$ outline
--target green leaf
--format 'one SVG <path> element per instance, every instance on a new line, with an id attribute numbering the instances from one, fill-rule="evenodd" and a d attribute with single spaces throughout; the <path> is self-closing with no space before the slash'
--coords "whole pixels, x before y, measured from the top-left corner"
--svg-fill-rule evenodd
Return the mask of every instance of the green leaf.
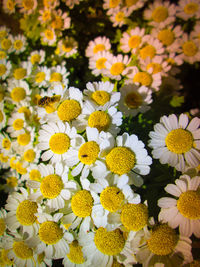
<path id="1" fill-rule="evenodd" d="M 184 102 L 184 96 L 173 96 L 170 102 L 170 105 L 173 107 L 180 107 Z"/>

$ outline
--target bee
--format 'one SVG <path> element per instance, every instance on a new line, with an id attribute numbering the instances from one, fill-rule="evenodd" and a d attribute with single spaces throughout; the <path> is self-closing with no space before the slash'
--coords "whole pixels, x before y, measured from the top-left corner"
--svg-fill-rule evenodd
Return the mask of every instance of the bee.
<path id="1" fill-rule="evenodd" d="M 80 156 L 84 158 L 88 156 L 86 155 L 82 155 L 83 156 Z"/>
<path id="2" fill-rule="evenodd" d="M 51 105 L 57 102 L 59 102 L 60 98 L 60 96 L 56 95 L 51 97 L 45 96 L 39 99 L 38 104 L 38 106 L 43 107 L 47 107 L 45 106 Z"/>

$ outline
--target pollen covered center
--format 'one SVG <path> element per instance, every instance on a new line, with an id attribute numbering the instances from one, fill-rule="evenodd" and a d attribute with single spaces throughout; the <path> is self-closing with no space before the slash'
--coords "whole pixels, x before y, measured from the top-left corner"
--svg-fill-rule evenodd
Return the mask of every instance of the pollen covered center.
<path id="1" fill-rule="evenodd" d="M 150 86 L 152 82 L 152 78 L 150 74 L 146 72 L 137 72 L 134 77 L 133 79 L 133 83 L 134 82 L 140 83 L 145 86 Z"/>
<path id="2" fill-rule="evenodd" d="M 77 240 L 73 240 L 75 241 L 71 241 L 73 242 L 69 244 L 69 253 L 67 255 L 68 259 L 72 262 L 76 264 L 80 264 L 84 263 L 85 260 L 83 254 L 82 250 L 82 246 L 79 245 Z"/>
<path id="3" fill-rule="evenodd" d="M 95 54 L 101 51 L 105 50 L 105 48 L 104 44 L 97 44 L 95 47 L 94 45 L 93 52 Z"/>
<path id="4" fill-rule="evenodd" d="M 160 40 L 163 44 L 164 45 L 168 46 L 172 44 L 174 41 L 175 37 L 173 32 L 169 29 L 163 29 L 165 30 L 161 30 L 158 34 L 158 35 L 159 42 Z"/>
<path id="5" fill-rule="evenodd" d="M 96 230 L 96 231 L 94 239 L 95 244 L 98 250 L 104 254 L 109 255 L 116 255 L 120 253 L 124 247 L 125 243 L 125 238 L 124 240 L 123 233 L 119 230 L 121 229 L 116 229 L 112 231 L 107 231 L 107 229 L 102 227 L 101 227 Z"/>
<path id="6" fill-rule="evenodd" d="M 155 22 L 159 23 L 165 20 L 168 16 L 168 11 L 166 7 L 160 6 L 156 8 L 155 8 L 153 12 L 152 13 L 152 18 Z"/>
<path id="7" fill-rule="evenodd" d="M 24 146 L 28 144 L 29 144 L 29 143 L 31 139 L 30 133 L 23 133 L 25 134 L 21 134 L 17 136 L 17 140 L 18 144 Z"/>
<path id="8" fill-rule="evenodd" d="M 120 209 L 123 203 L 124 198 L 124 194 L 121 191 L 121 190 L 116 187 L 107 186 L 101 193 L 100 196 L 100 201 L 102 205 L 104 208 L 105 209 L 111 212 L 115 212 Z"/>
<path id="9" fill-rule="evenodd" d="M 56 134 L 52 135 L 49 141 L 49 146 L 52 151 L 56 154 L 62 154 L 68 151 L 68 150 L 70 146 L 70 139 L 67 134 L 63 133 L 54 133 Z"/>
<path id="10" fill-rule="evenodd" d="M 52 221 L 45 221 L 47 222 L 43 222 L 40 226 L 39 232 L 39 236 L 40 240 L 44 242 L 45 244 L 50 245 L 56 244 L 63 236 L 63 232 L 62 230 L 56 222 Z"/>
<path id="11" fill-rule="evenodd" d="M 28 245 L 23 242 L 25 241 L 18 241 L 13 243 L 13 250 L 17 257 L 24 260 L 27 259 L 32 258 L 33 254 L 33 250 L 32 249 L 28 247 Z"/>
<path id="12" fill-rule="evenodd" d="M 63 121 L 65 121 L 69 122 L 77 118 L 81 113 L 81 107 L 79 103 L 75 100 L 71 99 L 70 101 L 69 99 L 64 101 L 59 105 L 59 106 L 57 110 L 58 117 Z"/>
<path id="13" fill-rule="evenodd" d="M 109 170 L 114 173 L 120 175 L 122 175 L 131 171 L 135 165 L 136 161 L 135 155 L 129 148 L 125 147 L 115 147 L 110 151 L 106 157 L 106 164 Z"/>
<path id="14" fill-rule="evenodd" d="M 91 164 L 95 162 L 97 158 L 100 151 L 99 145 L 95 142 L 94 141 L 91 141 L 84 143 L 80 148 L 78 153 L 78 157 L 80 161 L 84 164 L 90 165 Z"/>
<path id="15" fill-rule="evenodd" d="M 148 249 L 149 247 L 150 251 L 157 255 L 161 255 L 162 256 L 167 255 L 173 252 L 174 248 L 176 245 L 178 241 L 178 237 L 176 234 L 175 230 L 169 227 L 169 226 L 165 224 L 157 226 L 154 230 L 153 228 L 153 230 L 150 237 L 147 241 Z"/>
<path id="16" fill-rule="evenodd" d="M 76 216 L 84 218 L 85 217 L 90 216 L 92 209 L 93 203 L 93 199 L 90 192 L 86 190 L 79 190 L 72 198 L 71 203 L 71 207 L 73 212 Z"/>
<path id="17" fill-rule="evenodd" d="M 26 69 L 22 68 L 19 68 L 15 69 L 13 74 L 15 79 L 19 80 L 24 78 L 25 77 L 27 73 Z"/>
<path id="18" fill-rule="evenodd" d="M 192 2 L 187 4 L 186 4 L 184 8 L 184 12 L 189 15 L 191 15 L 198 11 L 199 4 L 197 3 Z"/>
<path id="19" fill-rule="evenodd" d="M 20 102 L 20 101 L 25 99 L 26 95 L 25 89 L 21 87 L 15 87 L 11 92 L 11 97 L 13 101 Z"/>
<path id="20" fill-rule="evenodd" d="M 103 105 L 107 103 L 110 99 L 110 95 L 109 93 L 105 91 L 99 91 L 101 90 L 93 92 L 91 98 L 95 101 L 97 105 Z"/>
<path id="21" fill-rule="evenodd" d="M 13 126 L 14 130 L 21 130 L 23 127 L 24 123 L 23 119 L 16 119 L 15 121 L 14 119 Z"/>
<path id="22" fill-rule="evenodd" d="M 110 119 L 109 115 L 105 112 L 103 111 L 99 111 L 97 110 L 90 114 L 89 118 L 88 119 L 88 125 L 92 128 L 97 128 L 99 132 L 104 131 L 105 131 L 109 128 L 110 124 Z"/>
<path id="23" fill-rule="evenodd" d="M 132 49 L 136 48 L 140 45 L 141 41 L 141 37 L 137 35 L 134 35 L 130 37 L 128 41 L 128 46 Z"/>
<path id="24" fill-rule="evenodd" d="M 189 219 L 200 219 L 200 193 L 197 191 L 189 190 L 187 191 L 182 193 L 177 201 L 177 207 L 180 213 L 185 217 Z"/>
<path id="25" fill-rule="evenodd" d="M 111 74 L 115 76 L 116 75 L 120 75 L 123 71 L 125 67 L 123 63 L 119 62 L 115 63 L 111 66 L 110 71 Z"/>
<path id="26" fill-rule="evenodd" d="M 55 174 L 51 174 L 43 178 L 43 179 L 40 185 L 40 189 L 43 196 L 48 199 L 53 199 L 57 197 L 60 193 L 64 186 L 62 181 L 61 177 Z"/>
<path id="27" fill-rule="evenodd" d="M 23 225 L 31 225 L 36 221 L 37 217 L 34 215 L 37 211 L 37 204 L 38 203 L 27 200 L 24 200 L 18 205 L 16 213 L 17 220 Z"/>
<path id="28" fill-rule="evenodd" d="M 183 52 L 186 56 L 190 57 L 194 56 L 197 52 L 198 51 L 198 47 L 196 45 L 193 41 L 186 41 L 182 46 Z"/>
<path id="29" fill-rule="evenodd" d="M 124 101 L 126 106 L 131 109 L 136 109 L 141 106 L 142 102 L 142 98 L 140 94 L 136 92 L 132 92 L 128 93 L 125 97 Z"/>
<path id="30" fill-rule="evenodd" d="M 170 151 L 174 153 L 179 154 L 185 153 L 191 149 L 193 145 L 193 139 L 192 135 L 189 131 L 179 128 L 180 129 L 175 129 L 169 132 L 165 139 L 165 142 L 167 147 Z"/>
<path id="31" fill-rule="evenodd" d="M 105 68 L 105 63 L 107 60 L 107 59 L 103 57 L 98 59 L 97 59 L 96 63 L 96 67 L 97 69 L 101 69 Z"/>
<path id="32" fill-rule="evenodd" d="M 41 172 L 40 174 L 39 170 L 35 169 L 32 169 L 29 174 L 30 181 L 31 180 L 40 181 L 41 177 Z"/>
<path id="33" fill-rule="evenodd" d="M 155 50 L 154 46 L 150 45 L 147 45 L 141 49 L 140 50 L 140 55 L 142 59 L 147 59 L 145 58 L 150 57 L 151 60 L 155 55 L 156 53 L 156 48 Z"/>
<path id="34" fill-rule="evenodd" d="M 138 231 L 144 227 L 146 224 L 147 226 L 148 216 L 148 211 L 147 206 L 141 203 L 139 204 L 125 204 L 122 208 L 122 210 L 120 218 L 123 225 L 130 231 Z"/>

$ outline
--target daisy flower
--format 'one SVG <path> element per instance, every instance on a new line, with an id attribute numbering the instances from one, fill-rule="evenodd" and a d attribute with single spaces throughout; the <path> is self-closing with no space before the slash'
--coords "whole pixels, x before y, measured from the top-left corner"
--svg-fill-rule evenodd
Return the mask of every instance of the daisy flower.
<path id="1" fill-rule="evenodd" d="M 39 50 L 37 51 L 33 51 L 31 52 L 29 58 L 28 56 L 28 61 L 30 61 L 32 65 L 39 64 L 43 63 L 45 60 L 45 51 L 43 50 Z"/>
<path id="2" fill-rule="evenodd" d="M 6 154 L 4 155 L 8 155 L 11 154 L 12 148 L 12 141 L 7 133 L 0 133 L 0 149 L 1 153 Z"/>
<path id="3" fill-rule="evenodd" d="M 110 61 L 113 55 L 110 52 L 106 51 L 101 51 L 95 54 L 95 55 L 90 57 L 89 60 L 89 69 L 93 70 L 92 71 L 92 74 L 96 76 L 101 75 L 107 74 L 106 73 L 106 68 L 105 64 L 109 59 Z"/>
<path id="4" fill-rule="evenodd" d="M 8 14 L 12 14 L 15 13 L 16 1 L 14 0 L 3 0 L 3 8 L 4 12 Z"/>
<path id="5" fill-rule="evenodd" d="M 47 87 L 49 85 L 50 73 L 50 69 L 45 66 L 37 66 L 37 68 L 32 72 L 30 82 L 31 80 L 32 85 L 40 88 L 41 87 Z"/>
<path id="6" fill-rule="evenodd" d="M 9 54 L 11 51 L 12 53 L 12 46 L 11 35 L 8 34 L 8 35 L 2 38 L 0 38 L 0 48 L 4 51 Z"/>
<path id="7" fill-rule="evenodd" d="M 8 193 L 10 193 L 18 191 L 19 189 L 23 184 L 22 185 L 22 180 L 20 176 L 21 176 L 16 170 L 12 169 L 10 169 L 10 170 L 5 173 L 4 172 L 4 177 L 6 182 L 3 187 L 5 192 Z"/>
<path id="8" fill-rule="evenodd" d="M 29 164 L 32 163 L 38 163 L 40 158 L 41 151 L 40 151 L 36 145 L 35 147 L 31 144 L 29 145 L 28 146 L 24 148 L 23 147 L 21 151 L 18 150 L 18 152 L 21 156 L 22 160 L 23 160 L 29 163 Z"/>
<path id="9" fill-rule="evenodd" d="M 119 133 L 120 129 L 119 127 L 122 123 L 122 113 L 118 111 L 116 107 L 115 106 L 107 107 L 107 105 L 102 106 L 98 106 L 94 104 L 90 101 L 86 99 L 84 106 L 81 116 L 74 121 L 73 124 L 75 126 L 78 131 L 84 131 L 86 128 L 88 126 L 92 128 L 97 128 L 99 132 L 103 131 L 105 132 L 109 132 L 114 135 L 118 135 L 116 134 Z"/>
<path id="10" fill-rule="evenodd" d="M 72 176 L 76 176 L 81 173 L 80 180 L 83 188 L 88 190 L 89 185 L 90 183 L 88 179 L 86 179 L 92 170 L 95 165 L 95 162 L 98 161 L 100 156 L 101 152 L 110 146 L 110 142 L 109 138 L 111 137 L 110 134 L 107 134 L 103 132 L 98 133 L 100 132 L 95 128 L 86 127 L 86 141 L 75 150 L 68 154 L 68 156 L 66 159 L 65 163 L 70 167 L 75 166 L 71 172 Z"/>
<path id="11" fill-rule="evenodd" d="M 47 7 L 48 8 L 40 9 L 39 11 L 39 15 L 38 20 L 39 20 L 41 24 L 46 24 L 50 22 L 51 20 L 52 15 L 52 11 L 51 8 Z M 56 3 L 56 1 L 53 2 Z"/>
<path id="12" fill-rule="evenodd" d="M 12 68 L 10 61 L 8 61 L 4 59 L 2 60 L 0 60 L 0 77 L 3 81 L 4 80 L 9 76 L 11 71 L 11 66 Z"/>
<path id="13" fill-rule="evenodd" d="M 104 9 L 108 9 L 113 11 L 114 10 L 122 4 L 122 1 L 120 0 L 104 0 L 103 7 Z"/>
<path id="14" fill-rule="evenodd" d="M 84 140 L 82 136 L 78 135 L 76 130 L 75 128 L 70 126 L 67 122 L 64 123 L 60 121 L 56 123 L 52 122 L 49 122 L 42 125 L 41 129 L 39 130 L 38 145 L 38 149 L 43 150 L 45 150 L 41 157 L 43 161 L 45 161 L 49 160 L 53 163 L 64 161 L 67 157 L 68 156 L 70 156 L 74 149 L 82 144 Z"/>
<path id="15" fill-rule="evenodd" d="M 11 113 L 11 115 L 8 119 L 7 125 L 8 127 L 6 131 L 8 132 L 11 137 L 16 137 L 20 132 L 27 127 L 27 124 L 25 119 L 25 115 L 22 113 Z"/>
<path id="16" fill-rule="evenodd" d="M 67 77 L 69 74 L 70 73 L 66 71 L 68 70 L 63 66 L 65 65 L 57 65 L 56 67 L 52 67 L 50 71 L 50 78 L 49 82 L 52 83 L 56 83 L 60 82 L 61 83 L 65 81 L 66 84 Z"/>
<path id="17" fill-rule="evenodd" d="M 17 80 L 21 80 L 27 78 L 28 78 L 32 71 L 32 64 L 30 62 L 26 61 L 22 62 L 16 67 L 18 68 L 14 68 L 13 71 L 13 77 Z"/>
<path id="18" fill-rule="evenodd" d="M 186 33 L 182 36 L 180 44 L 181 45 L 181 49 L 180 53 L 182 54 L 183 58 L 183 60 L 191 64 L 193 64 L 195 62 L 200 61 L 200 54 L 199 41 L 196 39 L 192 39 L 189 34 L 188 36 Z"/>
<path id="19" fill-rule="evenodd" d="M 130 16 L 130 12 L 129 9 L 125 8 L 118 7 L 115 9 L 109 9 L 106 14 L 110 17 L 109 18 L 113 24 L 113 27 L 121 27 L 126 24 L 127 24 L 126 22 L 126 18 Z"/>
<path id="20" fill-rule="evenodd" d="M 124 1 L 124 5 L 128 10 L 128 11 L 130 14 L 135 10 L 142 8 L 147 0 L 136 0 L 138 1 L 132 0 L 126 0 Z"/>
<path id="21" fill-rule="evenodd" d="M 114 84 L 108 81 L 104 82 L 92 82 L 94 83 L 88 82 L 86 85 L 86 89 L 84 89 L 83 94 L 85 95 L 97 105 L 99 106 L 103 106 L 106 105 L 110 107 L 118 102 L 120 98 L 120 93 L 118 92 L 114 92 Z"/>
<path id="22" fill-rule="evenodd" d="M 52 10 L 56 8 L 60 3 L 59 0 L 43 0 L 43 3 L 44 7 Z"/>
<path id="23" fill-rule="evenodd" d="M 24 188 L 20 186 L 20 192 L 14 192 L 11 194 L 9 194 L 5 208 L 8 211 L 6 219 L 6 223 L 8 228 L 11 232 L 15 232 L 20 229 L 21 229 L 23 233 L 27 232 L 30 237 L 38 232 L 37 216 L 33 215 L 37 212 L 38 204 L 34 201 L 29 200 L 29 195 L 28 191 Z"/>
<path id="24" fill-rule="evenodd" d="M 93 41 L 90 41 L 87 47 L 85 52 L 86 56 L 86 57 L 90 57 L 95 55 L 97 53 L 101 51 L 106 51 L 110 50 L 111 46 L 110 41 L 107 37 L 103 36 L 104 37 L 98 36 L 100 37 L 96 37 Z"/>
<path id="25" fill-rule="evenodd" d="M 144 19 L 149 21 L 149 25 L 150 25 L 156 28 L 163 28 L 168 25 L 170 25 L 175 21 L 176 17 L 176 12 L 177 8 L 175 4 L 172 4 L 168 1 L 162 2 L 164 1 L 158 0 L 157 0 L 150 4 L 148 8 L 145 9 L 144 14 Z"/>
<path id="26" fill-rule="evenodd" d="M 61 9 L 57 9 L 59 10 L 53 10 L 52 13 L 51 27 L 55 30 L 62 31 L 70 28 L 70 25 L 71 19 L 66 12 L 63 13 Z"/>
<path id="27" fill-rule="evenodd" d="M 166 224 L 159 223 L 152 225 L 150 229 L 145 228 L 136 233 L 131 242 L 132 253 L 134 253 L 137 260 L 140 263 L 145 267 L 152 266 L 157 266 L 156 263 L 160 266 L 169 266 L 169 264 L 173 266 L 180 266 L 184 263 L 188 263 L 192 261 L 191 245 L 192 241 L 188 238 L 180 234 L 177 234 L 171 227 Z"/>
<path id="28" fill-rule="evenodd" d="M 60 40 L 58 43 L 56 53 L 60 56 L 64 56 L 66 58 L 70 57 L 75 54 L 76 54 L 78 50 L 77 51 L 78 47 L 78 43 L 75 40 L 75 39 L 71 37 L 65 36 L 65 38 Z"/>
<path id="29" fill-rule="evenodd" d="M 187 21 L 188 19 L 193 18 L 199 19 L 200 17 L 200 4 L 198 0 L 180 0 L 178 3 L 177 9 L 177 13 L 176 16 L 182 18 L 182 19 Z"/>
<path id="30" fill-rule="evenodd" d="M 8 27 L 4 26 L 0 26 L 0 40 L 1 40 L 6 37 L 7 37 L 10 31 L 10 29 Z"/>
<path id="31" fill-rule="evenodd" d="M 200 119 L 196 117 L 189 122 L 189 118 L 186 114 L 182 114 L 178 117 L 174 114 L 167 116 L 162 116 L 160 119 L 160 123 L 157 123 L 154 127 L 154 131 L 151 131 L 149 135 L 150 137 L 149 146 L 153 149 L 152 152 L 153 158 L 159 159 L 162 164 L 168 163 L 170 166 L 175 167 L 179 171 L 184 172 L 186 164 L 192 167 L 197 167 L 200 163 L 200 151 L 199 153 L 200 145 L 200 135 L 199 133 Z"/>
<path id="32" fill-rule="evenodd" d="M 31 144 L 32 146 L 35 136 L 35 134 L 33 130 L 32 129 L 26 130 L 28 129 L 24 129 L 15 137 L 17 138 L 12 141 L 13 143 L 13 148 L 17 153 L 18 149 L 19 151 L 24 148 L 27 149 Z"/>
<path id="33" fill-rule="evenodd" d="M 41 40 L 42 44 L 50 46 L 54 46 L 56 44 L 57 38 L 56 34 L 54 30 L 55 29 L 53 29 L 49 27 L 49 28 L 44 29 L 44 30 L 45 31 L 41 32 Z"/>
<path id="34" fill-rule="evenodd" d="M 111 79 L 120 80 L 124 74 L 126 70 L 126 68 L 132 59 L 127 56 L 128 55 L 123 56 L 122 54 L 119 54 L 116 56 L 113 55 L 113 56 L 105 62 L 105 66 L 107 70 L 105 74 L 104 75 L 111 78 Z"/>
<path id="35" fill-rule="evenodd" d="M 120 40 L 120 46 L 121 50 L 125 53 L 131 52 L 132 53 L 136 53 L 136 52 L 143 44 L 143 38 L 145 35 L 145 29 L 143 28 L 141 29 L 138 27 L 135 28 L 130 30 L 131 31 L 125 32 L 124 32 Z"/>
<path id="36" fill-rule="evenodd" d="M 123 134 L 124 135 L 117 136 L 115 142 L 112 142 L 111 147 L 104 152 L 106 153 L 102 153 L 102 157 L 101 161 L 96 162 L 96 165 L 93 170 L 93 177 L 98 180 L 106 179 L 109 177 L 114 176 L 114 180 L 123 179 L 124 185 L 127 183 L 136 185 L 137 186 L 142 186 L 143 180 L 140 175 L 147 175 L 150 171 L 150 165 L 152 164 L 152 160 L 150 156 L 149 157 L 142 141 L 138 140 L 138 137 L 134 134 L 129 136 L 128 132 Z"/>
<path id="37" fill-rule="evenodd" d="M 193 233 L 198 239 L 200 236 L 200 211 L 199 207 L 200 199 L 199 193 L 200 185 L 200 176 L 195 176 L 191 178 L 189 175 L 185 174 L 178 177 L 180 178 L 175 180 L 175 184 L 169 184 L 165 187 L 165 191 L 174 197 L 164 197 L 158 200 L 158 205 L 161 209 L 159 214 L 159 218 L 162 222 L 166 222 L 173 228 L 179 227 L 179 230 L 182 235 L 190 237 Z"/>
<path id="38" fill-rule="evenodd" d="M 10 167 L 9 162 L 9 156 L 1 152 L 0 155 L 0 167 L 4 169 L 6 169 Z"/>
<path id="39" fill-rule="evenodd" d="M 129 84 L 120 88 L 121 97 L 118 106 L 119 110 L 122 112 L 124 116 L 136 116 L 139 112 L 143 113 L 147 112 L 150 108 L 149 104 L 151 104 L 153 100 L 152 99 L 152 90 L 144 86 L 139 87 L 133 84 Z"/>
<path id="40" fill-rule="evenodd" d="M 65 203 L 65 199 L 66 200 L 70 199 L 71 195 L 71 191 L 72 191 L 77 188 L 76 187 L 76 183 L 72 181 L 68 181 L 68 168 L 64 167 L 61 163 L 57 162 L 54 167 L 51 165 L 45 165 L 42 163 L 38 165 L 38 170 L 41 176 L 41 177 L 40 181 L 32 180 L 28 180 L 26 184 L 29 188 L 36 189 L 31 193 L 30 194 L 29 199 L 35 201 L 36 201 L 41 203 L 45 198 L 46 202 L 45 205 L 51 209 L 53 210 L 57 210 L 63 208 L 64 208 Z"/>
<path id="41" fill-rule="evenodd" d="M 23 35 L 18 34 L 18 35 L 11 38 L 11 40 L 13 44 L 13 51 L 15 54 L 19 54 L 25 51 L 25 50 L 27 46 L 26 37 Z"/>
<path id="42" fill-rule="evenodd" d="M 37 7 L 37 0 L 16 0 L 17 6 L 17 7 L 21 9 L 19 11 L 22 13 L 29 15 L 32 13 L 34 13 L 34 11 Z"/>

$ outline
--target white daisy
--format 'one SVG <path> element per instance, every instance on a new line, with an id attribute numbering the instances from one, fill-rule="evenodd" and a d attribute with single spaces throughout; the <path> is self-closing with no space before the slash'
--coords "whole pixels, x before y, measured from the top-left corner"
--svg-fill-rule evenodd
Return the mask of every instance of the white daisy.
<path id="1" fill-rule="evenodd" d="M 98 36 L 100 37 L 96 37 L 93 41 L 90 41 L 87 47 L 85 52 L 86 56 L 86 57 L 90 57 L 95 55 L 97 53 L 101 51 L 106 51 L 110 50 L 111 46 L 110 41 L 107 37 L 103 36 L 104 37 Z"/>
<path id="2" fill-rule="evenodd" d="M 38 19 L 42 26 L 43 23 L 44 24 L 48 24 L 51 20 L 52 15 L 52 11 L 51 8 L 47 7 L 43 7 L 45 8 L 40 8 L 39 10 L 39 14 Z M 52 2 L 54 3 L 58 2 L 56 1 Z"/>
<path id="3" fill-rule="evenodd" d="M 196 117 L 189 122 L 189 117 L 185 114 L 181 114 L 178 119 L 175 114 L 170 115 L 161 117 L 160 122 L 154 126 L 154 131 L 151 131 L 149 135 L 150 137 L 149 146 L 153 149 L 152 152 L 153 158 L 159 159 L 162 164 L 168 163 L 170 166 L 174 167 L 179 171 L 183 172 L 185 169 L 185 165 L 187 164 L 192 167 L 197 167 L 200 163 L 200 151 L 199 153 L 200 145 L 200 134 L 199 130 L 200 123 L 200 119 Z"/>
<path id="4" fill-rule="evenodd" d="M 3 186 L 3 188 L 5 192 L 10 194 L 10 193 L 18 191 L 23 185 L 22 181 L 21 176 L 15 169 L 10 168 L 10 170 L 5 173 L 4 172 L 4 177 L 2 178 L 4 178 L 6 182 Z"/>
<path id="5" fill-rule="evenodd" d="M 13 51 L 15 54 L 19 54 L 25 51 L 25 50 L 27 46 L 26 37 L 24 35 L 18 34 L 17 36 L 13 36 L 11 39 L 11 40 L 13 44 Z"/>
<path id="6" fill-rule="evenodd" d="M 181 48 L 180 54 L 181 53 L 183 57 L 183 60 L 191 64 L 196 63 L 194 62 L 200 61 L 200 54 L 199 41 L 196 39 L 192 39 L 189 35 L 185 33 L 182 37 L 180 42 Z"/>
<path id="7" fill-rule="evenodd" d="M 114 90 L 114 84 L 108 81 L 104 82 L 92 82 L 94 83 L 88 82 L 86 85 L 86 89 L 84 89 L 83 94 L 85 95 L 97 105 L 99 106 L 103 106 L 106 105 L 110 107 L 118 102 L 120 98 L 120 93 L 115 91 Z"/>
<path id="8" fill-rule="evenodd" d="M 6 169 L 10 167 L 9 162 L 9 156 L 1 152 L 0 153 L 0 167 L 4 169 Z"/>
<path id="9" fill-rule="evenodd" d="M 28 180 L 26 184 L 27 184 L 28 187 L 35 189 L 33 193 L 30 193 L 29 199 L 32 200 L 42 203 L 46 199 L 45 203 L 46 207 L 48 207 L 53 210 L 57 210 L 63 208 L 64 208 L 65 203 L 65 199 L 66 200 L 70 199 L 71 195 L 71 191 L 72 191 L 77 188 L 76 187 L 76 183 L 72 181 L 68 181 L 68 168 L 64 167 L 61 163 L 57 162 L 54 167 L 51 165 L 45 165 L 42 163 L 38 165 L 38 170 L 41 175 L 41 177 L 40 181 L 32 180 Z"/>
<path id="10" fill-rule="evenodd" d="M 43 161 L 45 161 L 49 160 L 49 158 L 52 163 L 60 162 L 66 159 L 67 156 L 70 156 L 74 149 L 82 144 L 84 140 L 80 135 L 78 135 L 76 130 L 73 126 L 72 129 L 68 123 L 64 123 L 60 121 L 56 123 L 52 122 L 49 122 L 42 125 L 41 129 L 39 131 L 38 144 L 38 148 L 45 151 L 42 155 L 41 157 Z"/>
<path id="11" fill-rule="evenodd" d="M 129 84 L 120 88 L 121 97 L 118 106 L 119 110 L 122 112 L 124 116 L 136 116 L 139 112 L 143 113 L 147 112 L 150 108 L 149 104 L 151 104 L 153 100 L 152 99 L 152 90 L 144 86 L 139 87 L 133 84 Z"/>
<path id="12" fill-rule="evenodd" d="M 128 10 L 128 11 L 130 14 L 135 10 L 142 8 L 147 0 L 136 0 L 138 1 L 132 0 L 126 0 L 124 1 L 124 5 Z"/>
<path id="13" fill-rule="evenodd" d="M 51 26 L 54 30 L 59 31 L 63 31 L 70 28 L 71 20 L 72 19 L 68 16 L 67 12 L 64 12 L 60 9 L 56 9 L 52 10 L 52 15 Z"/>
<path id="14" fill-rule="evenodd" d="M 41 41 L 43 45 L 54 46 L 56 44 L 57 38 L 55 31 L 50 27 L 45 29 L 43 30 L 45 31 L 41 32 Z"/>
<path id="15" fill-rule="evenodd" d="M 16 0 L 17 5 L 20 9 L 20 12 L 25 14 L 29 15 L 34 12 L 34 11 L 37 7 L 37 0 Z"/>
<path id="16" fill-rule="evenodd" d="M 12 53 L 12 45 L 11 36 L 9 33 L 8 35 L 2 38 L 0 38 L 0 48 L 7 53 L 10 54 L 11 51 Z M 4 30 L 3 33 L 5 32 Z"/>
<path id="17" fill-rule="evenodd" d="M 8 61 L 4 59 L 2 60 L 0 60 L 0 77 L 3 81 L 4 80 L 9 76 L 11 71 L 11 66 L 12 68 L 10 61 Z"/>
<path id="18" fill-rule="evenodd" d="M 108 9 L 113 11 L 114 10 L 121 5 L 122 1 L 120 0 L 104 0 L 103 7 L 104 9 Z"/>
<path id="19" fill-rule="evenodd" d="M 17 67 L 13 69 L 13 76 L 16 80 L 20 80 L 28 78 L 32 71 L 32 64 L 30 62 L 26 61 L 22 62 L 17 66 Z"/>
<path id="20" fill-rule="evenodd" d="M 40 64 L 44 62 L 45 60 L 45 51 L 43 50 L 35 50 L 37 51 L 33 51 L 31 52 L 29 57 L 28 58 L 28 59 L 31 63 L 32 65 L 36 64 Z"/>
<path id="21" fill-rule="evenodd" d="M 113 24 L 113 27 L 122 27 L 122 26 L 127 24 L 126 19 L 127 18 L 130 16 L 130 10 L 124 7 L 118 7 L 114 9 L 109 9 L 106 14 L 110 17 L 109 18 Z"/>
<path id="22" fill-rule="evenodd" d="M 38 206 L 36 202 L 32 201 L 29 200 L 29 194 L 27 190 L 21 186 L 20 191 L 22 192 L 14 192 L 8 196 L 7 202 L 4 209 L 8 210 L 7 216 L 6 219 L 6 223 L 8 228 L 11 232 L 15 232 L 20 229 L 21 229 L 23 233 L 28 233 L 29 237 L 35 234 L 37 234 L 38 230 L 37 218 L 34 214 L 37 212 L 37 208 Z"/>
<path id="23" fill-rule="evenodd" d="M 142 141 L 138 140 L 138 137 L 134 134 L 129 136 L 128 132 L 123 134 L 122 136 L 117 136 L 115 142 L 112 142 L 110 148 L 106 150 L 104 155 L 102 151 L 102 160 L 97 162 L 95 167 L 93 169 L 93 177 L 98 180 L 107 179 L 112 179 L 109 177 L 113 176 L 116 184 L 118 184 L 117 180 L 121 180 L 118 182 L 125 184 L 130 183 L 128 184 L 133 184 L 137 186 L 142 186 L 143 180 L 140 175 L 147 175 L 150 171 L 149 165 L 153 164 L 150 155 L 149 157 Z"/>
<path id="24" fill-rule="evenodd" d="M 8 155 L 12 153 L 13 145 L 12 146 L 12 141 L 9 135 L 6 133 L 1 132 L 0 135 L 0 149 L 1 153 L 4 153 L 2 154 Z"/>
<path id="25" fill-rule="evenodd" d="M 15 8 L 16 4 L 15 0 L 3 0 L 3 9 L 5 13 L 11 14 L 15 13 Z"/>
<path id="26" fill-rule="evenodd" d="M 10 29 L 8 27 L 4 26 L 0 26 L 0 40 L 1 40 L 6 37 L 7 37 L 10 31 Z"/>
<path id="27" fill-rule="evenodd" d="M 188 19 L 193 18 L 199 19 L 200 17 L 200 4 L 198 0 L 179 0 L 177 8 L 177 12 L 176 16 L 182 18 L 182 19 L 187 21 Z"/>
<path id="28" fill-rule="evenodd" d="M 56 83 L 60 82 L 61 83 L 65 81 L 66 84 L 67 76 L 69 75 L 69 71 L 68 73 L 67 70 L 64 65 L 64 64 L 61 65 L 57 65 L 56 67 L 52 67 L 50 70 L 50 77 L 49 82 L 52 83 Z"/>
<path id="29" fill-rule="evenodd" d="M 198 192 L 200 188 L 200 176 L 195 176 L 191 178 L 186 173 L 175 180 L 175 184 L 169 184 L 165 187 L 165 191 L 176 198 L 168 197 L 164 197 L 158 200 L 158 206 L 162 208 L 159 214 L 159 218 L 162 222 L 166 222 L 173 228 L 179 227 L 179 230 L 182 235 L 190 237 L 193 233 L 198 239 L 200 236 L 200 208 L 199 210 L 200 204 L 200 197 Z"/>
<path id="30" fill-rule="evenodd" d="M 25 115 L 22 113 L 16 113 L 12 112 L 8 120 L 7 125 L 8 127 L 6 131 L 10 134 L 11 137 L 16 137 L 18 134 L 23 132 L 23 128 L 24 130 L 27 126 L 26 120 L 25 119 Z"/>
<path id="31" fill-rule="evenodd" d="M 37 66 L 37 67 L 32 73 L 30 78 L 31 78 L 30 80 L 34 87 L 35 86 L 40 88 L 41 87 L 47 87 L 49 85 L 50 73 L 50 69 L 45 66 Z"/>
<path id="32" fill-rule="evenodd" d="M 57 47 L 56 52 L 59 56 L 64 56 L 66 58 L 70 57 L 75 54 L 77 53 L 78 49 L 78 44 L 75 40 L 75 39 L 71 37 L 65 36 L 65 38 L 60 40 L 58 43 Z"/>

